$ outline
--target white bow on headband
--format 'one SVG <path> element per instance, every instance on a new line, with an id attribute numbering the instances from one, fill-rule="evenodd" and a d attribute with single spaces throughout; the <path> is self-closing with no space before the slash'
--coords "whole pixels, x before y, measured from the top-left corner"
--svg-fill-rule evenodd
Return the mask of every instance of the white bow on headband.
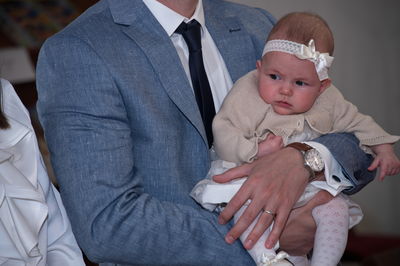
<path id="1" fill-rule="evenodd" d="M 328 79 L 328 70 L 332 63 L 334 58 L 327 53 L 321 53 L 315 50 L 315 44 L 313 38 L 309 42 L 308 46 L 298 43 L 286 40 L 273 40 L 269 41 L 265 44 L 262 56 L 269 52 L 276 51 L 288 53 L 294 55 L 300 59 L 306 59 L 311 61 L 315 64 L 316 71 L 320 80 Z"/>

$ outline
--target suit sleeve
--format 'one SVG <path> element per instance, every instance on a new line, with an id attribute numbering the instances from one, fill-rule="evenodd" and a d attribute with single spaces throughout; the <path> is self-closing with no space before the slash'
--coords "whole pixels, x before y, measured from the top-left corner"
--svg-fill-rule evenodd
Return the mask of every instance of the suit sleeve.
<path id="1" fill-rule="evenodd" d="M 376 171 L 368 171 L 367 169 L 373 160 L 373 156 L 364 152 L 359 145 L 359 141 L 352 133 L 333 133 L 325 135 L 313 140 L 326 146 L 337 161 L 341 165 L 344 176 L 354 185 L 351 188 L 344 190 L 343 193 L 348 194 L 353 194 L 359 191 L 375 178 Z"/>

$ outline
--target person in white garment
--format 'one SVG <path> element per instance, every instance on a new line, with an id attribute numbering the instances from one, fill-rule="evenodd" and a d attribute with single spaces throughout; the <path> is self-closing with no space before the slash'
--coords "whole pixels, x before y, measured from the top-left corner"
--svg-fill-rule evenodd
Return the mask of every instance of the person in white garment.
<path id="1" fill-rule="evenodd" d="M 50 181 L 38 145 L 36 136 L 27 110 L 22 103 L 8 80 L 1 79 L 0 91 L 1 95 L 0 128 L 0 265 L 20 266 L 24 265 L 35 266 L 78 266 L 85 265 L 82 253 L 75 239 L 65 210 L 58 191 Z"/>
<path id="2" fill-rule="evenodd" d="M 355 134 L 366 151 L 373 151 L 375 158 L 368 170 L 380 167 L 379 179 L 383 179 L 385 175 L 396 175 L 400 170 L 400 162 L 394 152 L 392 143 L 399 141 L 399 137 L 388 134 L 368 116 L 359 113 L 354 105 L 344 99 L 340 92 L 333 86 L 327 72 L 333 60 L 332 56 L 334 43 L 333 35 L 328 25 L 320 16 L 311 13 L 295 12 L 287 15 L 280 19 L 271 31 L 264 49 L 262 60 L 256 63 L 257 69 L 247 74 L 236 82 L 223 103 L 213 122 L 213 129 L 215 150 L 219 159 L 213 162 L 208 178 L 200 182 L 192 192 L 192 196 L 200 203 L 211 210 L 215 208 L 216 204 L 227 203 L 239 189 L 246 179 L 240 179 L 230 184 L 217 184 L 212 181 L 211 177 L 239 164 L 250 163 L 256 159 L 279 150 L 284 146 L 306 151 L 305 156 L 314 150 L 312 146 L 302 142 L 309 141 L 324 134 L 343 132 Z M 350 187 L 350 183 L 341 180 L 323 164 L 318 165 L 317 160 L 307 161 L 312 171 L 309 185 L 294 207 L 302 206 L 322 189 L 328 191 L 334 198 L 329 202 L 313 209 L 313 215 L 317 228 L 311 263 L 312 266 L 337 266 L 346 247 L 348 229 L 357 224 L 362 218 L 361 208 L 341 192 Z M 269 234 L 268 230 L 248 252 L 259 265 L 293 265 L 283 259 L 288 256 L 282 251 L 276 254 L 274 249 L 265 249 L 265 241 Z M 288 258 L 296 265 L 309 265 L 306 257 L 292 257 Z M 251 226 L 239 237 L 244 244 L 252 229 Z M 248 207 L 244 206 L 233 216 L 237 222 Z M 267 208 L 263 214 L 275 217 L 275 213 Z M 326 177 L 314 178 L 313 170 Z M 331 164 L 330 159 L 324 158 L 325 163 Z"/>

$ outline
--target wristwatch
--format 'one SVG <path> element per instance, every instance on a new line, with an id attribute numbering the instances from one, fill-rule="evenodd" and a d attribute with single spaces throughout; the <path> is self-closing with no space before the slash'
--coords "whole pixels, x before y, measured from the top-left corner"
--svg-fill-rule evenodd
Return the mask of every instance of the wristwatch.
<path id="1" fill-rule="evenodd" d="M 300 151 L 302 153 L 304 160 L 304 164 L 305 168 L 310 172 L 309 182 L 313 181 L 316 177 L 317 176 L 323 172 L 325 164 L 323 159 L 319 151 L 312 147 L 304 143 L 296 142 L 295 142 L 288 145 L 287 146 L 287 147 L 291 147 L 296 149 Z"/>

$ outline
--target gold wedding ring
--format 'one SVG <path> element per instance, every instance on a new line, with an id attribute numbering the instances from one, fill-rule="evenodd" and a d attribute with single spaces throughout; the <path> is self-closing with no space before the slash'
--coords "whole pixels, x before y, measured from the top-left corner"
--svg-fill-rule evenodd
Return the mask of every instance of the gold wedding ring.
<path id="1" fill-rule="evenodd" d="M 277 214 L 272 211 L 263 209 L 263 212 L 269 214 L 273 216 L 273 218 L 276 216 L 276 215 Z"/>

